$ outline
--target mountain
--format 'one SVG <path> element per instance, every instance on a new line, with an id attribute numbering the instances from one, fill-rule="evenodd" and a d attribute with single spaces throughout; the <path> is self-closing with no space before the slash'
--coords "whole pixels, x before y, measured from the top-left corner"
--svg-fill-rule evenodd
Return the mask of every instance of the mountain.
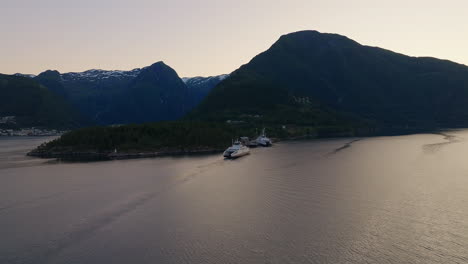
<path id="1" fill-rule="evenodd" d="M 64 99 L 69 99 L 68 94 L 62 82 L 62 78 L 59 72 L 57 71 L 56 71 L 49 70 L 39 74 L 38 76 L 31 77 L 29 77 L 46 87 L 51 91 L 60 96 Z"/>
<path id="2" fill-rule="evenodd" d="M 9 120 L 9 122 L 3 122 L 2 125 L 14 128 L 37 126 L 40 127 L 65 128 L 76 127 L 79 123 L 83 124 L 84 119 L 68 104 L 61 98 L 44 86 L 29 78 L 18 76 L 0 74 L 0 119 Z"/>
<path id="3" fill-rule="evenodd" d="M 224 74 L 222 75 L 206 77 L 186 77 L 182 78 L 183 82 L 188 86 L 191 101 L 191 105 L 194 106 L 198 105 L 209 93 L 214 87 L 229 76 L 229 74 Z"/>
<path id="4" fill-rule="evenodd" d="M 214 120 L 242 120 L 254 116 L 260 117 L 259 122 L 324 126 L 370 124 L 381 127 L 407 127 L 422 128 L 468 126 L 468 67 L 445 60 L 411 57 L 380 48 L 365 46 L 343 36 L 335 34 L 325 34 L 314 31 L 301 31 L 283 36 L 266 51 L 260 54 L 231 74 L 228 78 L 221 82 L 189 116 L 191 118 Z"/>
<path id="5" fill-rule="evenodd" d="M 173 69 L 162 62 L 158 62 L 148 67 L 142 69 L 135 78 L 130 81 L 127 88 L 123 90 L 121 94 L 113 99 L 113 103 L 108 110 L 102 114 L 102 119 L 111 124 L 116 123 L 133 123 L 152 122 L 166 120 L 174 120 L 181 117 L 190 110 L 189 95 L 188 88 Z"/>
<path id="6" fill-rule="evenodd" d="M 158 62 L 153 65 L 128 71 L 111 71 L 94 69 L 83 72 L 60 73 L 56 71 L 48 70 L 32 78 L 72 104 L 80 112 L 95 123 L 103 125 L 148 122 L 177 119 L 184 115 L 200 102 L 212 88 L 226 77 L 224 76 L 186 78 L 182 80 L 172 68 L 162 62 Z"/>
<path id="7" fill-rule="evenodd" d="M 114 103 L 128 87 L 133 79 L 140 73 L 140 69 L 135 69 L 131 71 L 116 71 L 90 70 L 79 73 L 66 73 L 62 74 L 57 71 L 48 70 L 38 75 L 34 79 L 67 100 L 85 116 L 96 123 L 101 124 L 106 124 L 107 120 L 102 119 L 100 116 L 104 113 L 110 110 Z"/>

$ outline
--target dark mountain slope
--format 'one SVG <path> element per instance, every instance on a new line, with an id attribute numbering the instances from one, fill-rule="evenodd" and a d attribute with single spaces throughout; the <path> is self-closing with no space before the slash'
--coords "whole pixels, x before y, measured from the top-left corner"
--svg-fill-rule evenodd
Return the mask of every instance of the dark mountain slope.
<path id="1" fill-rule="evenodd" d="M 116 103 L 103 115 L 102 119 L 107 121 L 109 124 L 116 123 L 135 123 L 150 122 L 166 120 L 175 120 L 186 114 L 190 107 L 188 89 L 174 70 L 162 62 L 158 62 L 141 70 L 138 76 L 130 82 L 129 87 L 116 99 Z"/>
<path id="2" fill-rule="evenodd" d="M 339 124 L 343 120 L 369 120 L 382 126 L 405 127 L 468 126 L 468 67 L 447 61 L 430 58 L 414 58 L 378 48 L 365 46 L 347 38 L 336 34 L 324 34 L 314 31 L 303 31 L 283 36 L 268 50 L 257 56 L 217 86 L 190 116 L 203 119 L 222 119 L 238 117 L 242 114 L 263 114 L 266 120 L 294 123 L 308 123 L 320 125 L 324 121 L 336 117 Z"/>
<path id="3" fill-rule="evenodd" d="M 67 99 L 69 98 L 68 93 L 65 88 L 63 84 L 62 78 L 59 72 L 57 71 L 52 70 L 48 70 L 46 71 L 39 74 L 39 75 L 32 78 L 34 80 L 46 87 L 51 91 Z"/>
<path id="4" fill-rule="evenodd" d="M 45 87 L 36 82 L 30 78 L 0 74 L 0 116 L 15 116 L 15 119 L 17 127 L 28 127 L 33 126 L 53 128 L 70 128 L 75 127 L 79 124 L 85 122 L 76 111 L 59 96 L 58 96 Z"/>
<path id="5" fill-rule="evenodd" d="M 114 102 L 122 93 L 139 72 L 140 68 L 132 71 L 115 71 L 91 70 L 80 73 L 69 73 L 61 74 L 56 71 L 46 71 L 33 78 L 57 94 L 65 98 L 84 115 L 96 123 L 106 123 L 106 120 L 102 120 L 101 115 L 110 109 Z"/>
<path id="6" fill-rule="evenodd" d="M 174 120 L 185 114 L 201 101 L 212 88 L 221 81 L 222 76 L 203 78 L 186 78 L 190 84 L 189 88 L 182 80 L 174 70 L 161 61 L 150 66 L 129 71 L 88 70 L 84 72 L 60 73 L 56 71 L 47 71 L 40 74 L 34 79 L 68 101 L 84 115 L 95 123 L 103 125 L 148 122 L 167 120 Z"/>
<path id="7" fill-rule="evenodd" d="M 210 93 L 212 89 L 216 86 L 222 81 L 230 75 L 224 74 L 222 75 L 206 77 L 201 77 L 181 78 L 188 87 L 191 104 L 192 108 L 196 106 Z"/>

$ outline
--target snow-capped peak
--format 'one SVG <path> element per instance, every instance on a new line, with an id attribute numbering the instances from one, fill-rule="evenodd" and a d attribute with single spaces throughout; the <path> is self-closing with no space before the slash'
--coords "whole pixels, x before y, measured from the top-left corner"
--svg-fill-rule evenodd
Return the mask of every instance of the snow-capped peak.
<path id="1" fill-rule="evenodd" d="M 222 81 L 230 76 L 230 74 L 224 74 L 217 76 L 220 81 Z"/>
<path id="2" fill-rule="evenodd" d="M 222 74 L 222 75 L 206 77 L 196 76 L 198 77 L 184 77 L 180 79 L 182 79 L 184 83 L 189 84 L 189 83 L 193 85 L 202 84 L 200 83 L 211 81 L 215 79 L 220 82 L 221 81 L 222 81 L 228 77 L 229 77 L 229 74 Z"/>
<path id="3" fill-rule="evenodd" d="M 12 75 L 16 76 L 29 78 L 33 78 L 37 76 L 33 74 L 24 74 L 20 73 L 16 73 Z"/>
<path id="4" fill-rule="evenodd" d="M 64 80 L 88 80 L 93 81 L 106 79 L 113 78 L 133 78 L 137 76 L 141 72 L 141 68 L 137 68 L 129 71 L 115 70 L 109 70 L 93 69 L 82 72 L 75 72 L 65 73 L 61 75 Z"/>

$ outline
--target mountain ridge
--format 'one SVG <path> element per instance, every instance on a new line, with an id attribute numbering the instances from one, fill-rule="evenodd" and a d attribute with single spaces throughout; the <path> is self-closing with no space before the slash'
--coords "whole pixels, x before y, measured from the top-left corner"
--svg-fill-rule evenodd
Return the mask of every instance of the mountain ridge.
<path id="1" fill-rule="evenodd" d="M 223 76 L 205 77 L 196 77 L 201 83 L 192 83 L 193 78 L 185 78 L 186 82 L 178 76 L 177 72 L 161 60 L 151 65 L 127 71 L 117 70 L 106 70 L 94 69 L 78 72 L 61 73 L 55 70 L 47 70 L 32 78 L 48 88 L 78 109 L 84 116 L 98 124 L 103 125 L 161 121 L 178 119 L 199 103 L 208 92 L 220 81 Z M 172 76 L 163 84 L 159 83 L 158 75 L 162 78 Z M 173 92 L 177 90 L 180 94 L 176 96 Z M 174 100 L 165 97 L 170 95 Z M 141 89 L 144 85 L 146 89 Z M 155 90 L 159 91 L 158 95 Z"/>
<path id="2" fill-rule="evenodd" d="M 430 57 L 413 57 L 381 48 L 363 45 L 345 36 L 309 30 L 295 32 L 283 35 L 265 51 L 259 54 L 231 74 L 207 77 L 180 78 L 175 71 L 163 62 L 158 62 L 152 65 L 127 71 L 93 69 L 78 73 L 60 73 L 56 71 L 46 71 L 32 78 L 73 104 L 87 117 L 102 125 L 171 120 L 177 119 L 189 112 L 186 118 L 219 121 L 232 120 L 276 124 L 287 124 L 313 126 L 344 126 L 349 127 L 367 125 L 406 127 L 431 127 L 468 125 L 468 90 L 467 85 L 468 67 L 462 64 Z M 164 83 L 158 83 L 160 73 Z M 160 72 L 151 70 L 159 67 Z"/>
<path id="3" fill-rule="evenodd" d="M 326 124 L 317 116 L 327 112 L 335 112 L 332 116 L 337 114 L 358 116 L 360 120 L 368 120 L 381 126 L 424 127 L 453 126 L 459 122 L 468 125 L 465 115 L 468 111 L 468 107 L 464 107 L 468 97 L 468 67 L 446 60 L 440 60 L 429 57 L 412 57 L 379 48 L 362 45 L 355 41 L 337 34 L 326 34 L 315 31 L 301 31 L 281 36 L 269 49 L 261 53 L 235 71 L 225 80 L 218 85 L 189 116 L 195 118 L 214 120 L 241 119 L 242 114 L 260 114 L 266 117 L 262 122 L 299 123 L 315 125 Z M 279 106 L 289 109 L 291 113 L 283 118 L 278 118 L 282 113 Z M 453 99 L 456 107 L 449 102 Z M 307 106 L 301 102 L 309 102 Z"/>

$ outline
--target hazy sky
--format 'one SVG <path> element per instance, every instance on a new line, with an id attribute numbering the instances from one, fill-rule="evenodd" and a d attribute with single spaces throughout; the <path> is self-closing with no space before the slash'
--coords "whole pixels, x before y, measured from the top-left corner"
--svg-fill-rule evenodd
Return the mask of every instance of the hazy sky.
<path id="1" fill-rule="evenodd" d="M 381 47 L 414 56 L 430 56 L 448 59 L 468 65 L 468 0 L 303 0 L 229 0 L 72 0 L 0 0 L 0 72 L 10 74 L 18 72 L 36 74 L 48 69 L 56 69 L 61 72 L 80 71 L 94 68 L 126 70 L 146 66 L 162 60 L 175 69 L 180 76 L 213 75 L 231 72 L 249 61 L 252 57 L 268 48 L 283 34 L 308 29 L 345 35 L 363 44 Z"/>

